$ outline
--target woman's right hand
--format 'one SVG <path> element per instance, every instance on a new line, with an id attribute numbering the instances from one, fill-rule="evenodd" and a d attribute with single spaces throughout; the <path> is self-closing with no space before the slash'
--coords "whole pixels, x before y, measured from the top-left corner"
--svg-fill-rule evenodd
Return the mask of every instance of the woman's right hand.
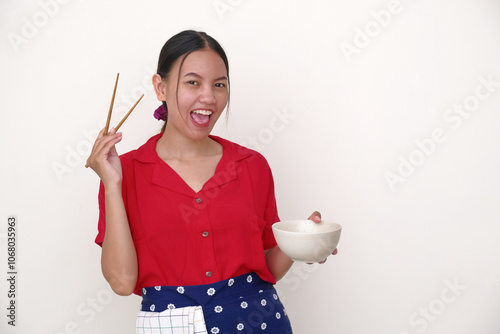
<path id="1" fill-rule="evenodd" d="M 129 295 L 133 292 L 137 282 L 138 272 L 137 256 L 122 195 L 122 166 L 115 147 L 122 139 L 122 135 L 112 128 L 106 136 L 103 130 L 99 133 L 87 162 L 88 166 L 92 168 L 102 180 L 105 190 L 104 196 L 105 216 L 105 233 L 102 245 L 101 265 L 103 274 L 114 292 L 120 295 Z"/>
<path id="2" fill-rule="evenodd" d="M 105 187 L 109 185 L 120 183 L 121 185 L 122 177 L 122 172 L 120 159 L 115 147 L 116 144 L 122 140 L 122 133 L 116 133 L 116 131 L 113 127 L 105 137 L 104 134 L 104 129 L 101 130 L 95 142 L 90 155 L 87 161 L 87 165 L 95 171 L 101 179 Z"/>

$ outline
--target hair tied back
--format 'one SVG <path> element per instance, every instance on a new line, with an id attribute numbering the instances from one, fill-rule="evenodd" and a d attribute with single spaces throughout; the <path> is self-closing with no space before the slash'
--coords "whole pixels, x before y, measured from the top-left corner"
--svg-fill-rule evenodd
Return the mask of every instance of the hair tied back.
<path id="1" fill-rule="evenodd" d="M 163 104 L 156 109 L 154 113 L 154 117 L 158 120 L 161 120 L 166 121 L 168 113 Z"/>

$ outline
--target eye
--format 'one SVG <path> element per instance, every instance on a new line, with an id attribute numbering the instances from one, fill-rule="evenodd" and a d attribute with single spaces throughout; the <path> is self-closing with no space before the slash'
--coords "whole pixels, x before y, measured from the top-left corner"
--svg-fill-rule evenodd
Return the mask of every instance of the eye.
<path id="1" fill-rule="evenodd" d="M 215 86 L 219 88 L 223 88 L 227 86 L 226 85 L 222 83 L 216 83 Z"/>
<path id="2" fill-rule="evenodd" d="M 192 85 L 197 85 L 198 83 L 196 81 L 192 80 L 186 82 L 189 84 Z"/>

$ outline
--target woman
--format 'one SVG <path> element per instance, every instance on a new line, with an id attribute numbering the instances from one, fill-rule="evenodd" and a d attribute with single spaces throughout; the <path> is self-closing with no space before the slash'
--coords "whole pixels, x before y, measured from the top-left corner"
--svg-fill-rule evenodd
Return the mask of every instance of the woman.
<path id="1" fill-rule="evenodd" d="M 278 220 L 272 175 L 266 160 L 256 152 L 209 134 L 229 101 L 229 74 L 227 57 L 218 42 L 204 32 L 184 31 L 170 38 L 161 50 L 157 73 L 153 77 L 153 87 L 162 105 L 154 115 L 166 122 L 160 134 L 154 136 L 138 149 L 118 157 L 115 146 L 123 137 L 113 129 L 106 136 L 99 134 L 87 164 L 101 177 L 99 232 L 95 242 L 102 246 L 102 272 L 112 288 L 118 295 L 143 294 L 142 309 L 137 319 L 137 333 L 153 333 L 184 328 L 194 333 L 247 333 L 256 329 L 274 333 L 292 333 L 290 322 L 273 286 L 286 273 L 293 263 L 276 245 L 271 227 Z M 309 219 L 320 221 L 319 213 L 315 212 Z"/>

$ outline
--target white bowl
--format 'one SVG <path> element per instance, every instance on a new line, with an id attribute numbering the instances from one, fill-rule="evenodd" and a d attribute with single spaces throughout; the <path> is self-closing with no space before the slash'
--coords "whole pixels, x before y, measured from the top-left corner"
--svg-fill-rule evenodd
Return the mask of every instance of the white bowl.
<path id="1" fill-rule="evenodd" d="M 272 225 L 274 236 L 278 245 L 282 251 L 294 261 L 311 263 L 324 261 L 337 247 L 340 237 L 342 228 L 339 224 L 327 221 L 323 221 L 316 223 L 310 220 L 290 220 L 278 222 Z"/>

